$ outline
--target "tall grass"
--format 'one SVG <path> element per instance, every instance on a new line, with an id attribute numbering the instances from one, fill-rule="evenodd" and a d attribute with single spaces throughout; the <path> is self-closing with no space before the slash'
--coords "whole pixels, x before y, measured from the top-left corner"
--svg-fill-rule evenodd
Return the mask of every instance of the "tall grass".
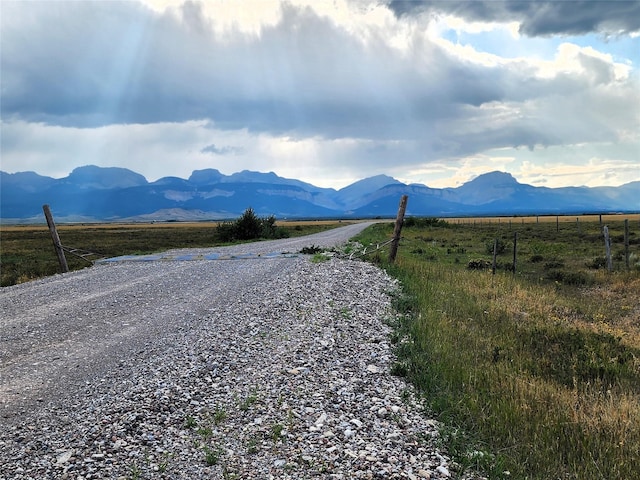
<path id="1" fill-rule="evenodd" d="M 398 299 L 398 307 L 404 314 L 396 332 L 398 362 L 393 371 L 405 375 L 422 392 L 425 405 L 449 426 L 442 432 L 459 464 L 484 470 L 490 478 L 562 479 L 636 479 L 640 462 L 640 272 L 621 268 L 609 275 L 586 265 L 599 248 L 600 238 L 577 240 L 574 235 L 558 232 L 555 225 L 537 225 L 519 239 L 525 259 L 534 254 L 532 244 L 542 256 L 552 257 L 569 282 L 546 277 L 543 262 L 523 260 L 523 271 L 515 275 L 506 269 L 492 275 L 490 270 L 471 270 L 465 267 L 470 259 L 486 256 L 485 242 L 499 232 L 494 227 L 446 226 L 405 229 L 396 265 L 382 265 L 403 282 L 403 297 Z M 359 240 L 365 242 L 392 234 L 388 227 L 379 226 Z"/>

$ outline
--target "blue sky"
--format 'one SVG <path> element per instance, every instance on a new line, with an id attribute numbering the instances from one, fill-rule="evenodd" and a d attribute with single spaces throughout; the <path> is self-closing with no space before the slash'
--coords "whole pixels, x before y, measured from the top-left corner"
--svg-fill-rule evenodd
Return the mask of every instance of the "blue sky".
<path id="1" fill-rule="evenodd" d="M 6 172 L 31 171 L 59 178 L 81 165 L 120 166 L 142 173 L 150 182 L 164 176 L 188 177 L 194 169 L 216 168 L 227 175 L 244 169 L 275 173 L 326 187 L 340 188 L 362 178 L 384 173 L 405 182 L 439 187 L 456 186 L 492 169 L 510 172 L 522 183 L 553 187 L 572 185 L 619 185 L 640 179 L 640 1 L 526 1 L 516 0 L 438 1 L 254 0 L 31 1 L 0 1 L 1 169 Z"/>

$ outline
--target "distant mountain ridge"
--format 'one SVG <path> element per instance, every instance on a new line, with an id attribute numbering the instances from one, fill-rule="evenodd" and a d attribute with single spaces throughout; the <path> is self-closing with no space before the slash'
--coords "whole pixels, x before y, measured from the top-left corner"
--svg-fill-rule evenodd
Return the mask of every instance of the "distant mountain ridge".
<path id="1" fill-rule="evenodd" d="M 617 187 L 567 187 L 559 188 L 537 187 L 519 183 L 511 174 L 497 171 L 486 173 L 458 187 L 438 189 L 419 184 L 405 184 L 387 175 L 379 175 L 361 180 L 339 190 L 318 187 L 299 180 L 283 178 L 272 172 L 264 173 L 245 170 L 227 176 L 215 169 L 194 170 L 188 179 L 165 177 L 149 183 L 144 176 L 125 168 L 89 166 L 77 167 L 67 177 L 59 179 L 38 175 L 34 172 L 0 173 L 0 219 L 4 222 L 26 223 L 43 221 L 42 204 L 49 204 L 58 221 L 121 221 L 214 220 L 236 218 L 250 206 L 260 215 L 274 215 L 278 218 L 339 218 L 392 217 L 396 215 L 400 196 L 409 195 L 407 215 L 422 216 L 525 215 L 600 213 L 640 211 L 640 182 L 633 182 Z"/>

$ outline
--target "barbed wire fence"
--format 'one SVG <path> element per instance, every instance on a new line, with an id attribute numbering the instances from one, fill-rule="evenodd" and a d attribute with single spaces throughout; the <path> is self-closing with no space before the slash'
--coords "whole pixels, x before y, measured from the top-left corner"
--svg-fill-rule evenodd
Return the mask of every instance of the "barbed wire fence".
<path id="1" fill-rule="evenodd" d="M 83 260 L 90 264 L 94 264 L 98 260 L 108 258 L 108 255 L 101 253 L 94 252 L 78 248 L 61 245 L 60 244 L 60 248 L 65 252 L 82 259 Z"/>

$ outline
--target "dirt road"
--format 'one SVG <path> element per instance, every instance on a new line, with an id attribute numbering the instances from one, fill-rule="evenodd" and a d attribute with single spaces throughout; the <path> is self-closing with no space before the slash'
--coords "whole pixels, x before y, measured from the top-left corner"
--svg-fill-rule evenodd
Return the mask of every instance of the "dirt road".
<path id="1" fill-rule="evenodd" d="M 161 351 L 163 346 L 172 344 L 201 317 L 200 312 L 215 309 L 217 304 L 243 297 L 245 290 L 256 282 L 269 283 L 271 276 L 290 267 L 292 263 L 289 258 L 270 258 L 266 260 L 255 259 L 208 261 L 117 262 L 11 287 L 0 289 L 0 424 L 5 425 L 28 414 L 44 402 L 68 397 L 82 391 L 86 384 L 108 372 L 125 371 L 124 365 L 134 359 L 152 354 L 147 347 L 153 344 L 153 350 Z M 367 227 L 370 223 L 359 223 L 305 237 L 261 242 L 207 250 L 175 250 L 170 253 L 216 252 L 225 255 L 270 254 L 276 252 L 298 252 L 302 247 L 314 245 L 328 247 L 341 244 Z"/>

